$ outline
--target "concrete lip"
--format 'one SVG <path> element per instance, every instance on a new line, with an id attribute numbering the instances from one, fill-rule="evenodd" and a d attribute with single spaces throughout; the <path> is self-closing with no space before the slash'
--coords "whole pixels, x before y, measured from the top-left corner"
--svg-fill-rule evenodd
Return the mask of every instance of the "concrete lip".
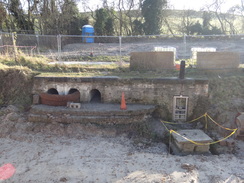
<path id="1" fill-rule="evenodd" d="M 112 62 L 96 61 L 56 61 L 54 62 L 50 62 L 49 65 L 53 65 L 57 64 L 62 65 L 104 65 L 113 64 L 116 62 Z"/>
<path id="2" fill-rule="evenodd" d="M 177 142 L 180 143 L 192 143 L 187 140 L 183 138 L 184 136 L 185 137 L 196 142 L 201 143 L 205 143 L 212 142 L 212 139 L 206 134 L 201 130 L 197 129 L 189 129 L 187 130 L 178 130 L 177 133 L 181 134 L 183 137 L 180 136 L 174 133 L 172 135 Z"/>
<path id="3" fill-rule="evenodd" d="M 180 134 L 180 135 L 173 133 L 172 132 L 173 142 L 171 145 L 171 149 L 172 149 L 174 154 L 182 155 L 195 154 L 205 154 L 209 153 L 209 149 L 210 147 L 208 143 L 212 142 L 213 140 L 206 134 L 201 130 L 197 129 L 189 129 L 185 130 L 179 130 L 176 132 Z M 197 143 L 201 143 L 198 145 L 193 143 L 188 140 L 191 140 Z M 202 144 L 204 145 L 199 145 Z"/>
<path id="4" fill-rule="evenodd" d="M 33 105 L 32 108 L 46 109 L 50 111 L 54 110 L 59 111 L 72 111 L 95 112 L 123 112 L 121 113 L 134 112 L 140 110 L 144 110 L 155 109 L 155 105 L 151 105 L 135 104 L 127 104 L 127 110 L 121 110 L 120 108 L 120 104 L 99 103 L 98 103 L 81 103 L 81 108 L 79 109 L 70 109 L 66 107 L 60 106 L 55 106 L 39 105 Z"/>
<path id="5" fill-rule="evenodd" d="M 79 103 L 81 107 L 77 108 L 72 108 L 61 106 L 34 105 L 30 108 L 29 121 L 36 122 L 48 122 L 53 123 L 51 122 L 68 123 L 83 123 L 110 124 L 119 124 L 140 123 L 146 120 L 151 114 L 155 109 L 155 105 L 145 105 L 131 104 L 127 104 L 127 110 L 120 110 L 120 104 L 114 104 L 92 103 Z"/>

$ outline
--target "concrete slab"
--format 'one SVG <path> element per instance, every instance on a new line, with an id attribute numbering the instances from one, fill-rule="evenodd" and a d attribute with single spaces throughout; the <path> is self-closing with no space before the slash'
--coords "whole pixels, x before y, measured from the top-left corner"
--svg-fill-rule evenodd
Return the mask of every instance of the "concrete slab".
<path id="1" fill-rule="evenodd" d="M 197 129 L 190 129 L 186 130 L 179 130 L 176 132 L 182 135 L 182 136 L 177 135 L 179 134 L 172 133 L 173 138 L 173 142 L 171 148 L 172 149 L 174 154 L 182 155 L 193 154 L 202 154 L 209 153 L 209 150 L 210 146 L 208 145 L 197 145 L 189 141 L 190 140 L 194 141 L 195 142 L 205 144 L 205 143 L 209 143 L 213 141 L 210 137 L 201 130 Z"/>
<path id="2" fill-rule="evenodd" d="M 212 142 L 212 139 L 206 134 L 201 130 L 197 129 L 191 129 L 187 130 L 178 130 L 177 133 L 181 134 L 183 136 L 196 142 L 203 143 Z M 175 140 L 179 143 L 192 143 L 182 137 L 174 133 L 172 134 Z"/>
<path id="3" fill-rule="evenodd" d="M 92 123 L 104 125 L 124 124 L 137 123 L 141 123 L 145 121 L 152 113 L 155 109 L 155 105 L 145 105 L 131 104 L 127 104 L 127 110 L 120 110 L 120 104 L 114 104 L 92 103 L 72 103 L 75 105 L 72 107 L 57 106 L 39 105 L 35 105 L 31 106 L 30 112 L 28 118 L 29 121 L 35 122 L 58 123 Z"/>

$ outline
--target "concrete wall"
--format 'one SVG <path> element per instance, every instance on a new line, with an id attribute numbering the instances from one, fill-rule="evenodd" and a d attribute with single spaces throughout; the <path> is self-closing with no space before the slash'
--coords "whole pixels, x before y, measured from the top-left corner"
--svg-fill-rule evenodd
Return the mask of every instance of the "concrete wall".
<path id="1" fill-rule="evenodd" d="M 174 52 L 172 51 L 167 51 L 163 52 L 133 52 L 131 53 L 130 62 L 130 69 L 133 70 L 156 70 L 169 69 L 173 69 L 174 67 Z"/>
<path id="2" fill-rule="evenodd" d="M 173 110 L 173 97 L 177 95 L 189 96 L 188 111 L 188 116 L 191 115 L 193 110 L 197 103 L 198 96 L 208 96 L 208 80 L 200 79 L 185 79 L 181 80 L 176 78 L 169 78 L 147 79 L 136 78 L 126 79 L 121 78 L 117 77 L 101 77 L 79 78 L 37 77 L 39 76 L 36 76 L 34 82 L 33 94 L 39 94 L 43 92 L 47 92 L 50 88 L 54 88 L 58 90 L 59 94 L 67 94 L 72 87 L 80 91 L 80 98 L 81 102 L 89 102 L 91 98 L 90 92 L 93 88 L 99 90 L 101 94 L 101 98 L 102 102 L 107 103 L 120 103 L 122 91 L 125 93 L 125 98 L 127 103 L 149 104 L 153 104 L 166 107 L 162 110 L 168 110 L 171 114 Z"/>
<path id="3" fill-rule="evenodd" d="M 198 52 L 197 55 L 197 68 L 204 69 L 231 69 L 238 68 L 238 67 L 240 63 L 240 57 L 239 53 L 231 52 Z"/>

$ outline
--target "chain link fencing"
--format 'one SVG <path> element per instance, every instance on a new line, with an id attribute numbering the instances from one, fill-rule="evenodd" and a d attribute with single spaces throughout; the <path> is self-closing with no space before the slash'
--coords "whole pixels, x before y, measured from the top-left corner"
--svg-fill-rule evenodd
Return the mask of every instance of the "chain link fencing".
<path id="1" fill-rule="evenodd" d="M 210 52 L 219 51 L 223 51 L 236 52 L 240 54 L 240 63 L 244 64 L 244 35 L 213 35 L 209 36 L 201 35 L 197 36 L 179 35 L 165 35 L 143 36 L 97 36 L 91 37 L 94 39 L 93 43 L 86 43 L 86 38 L 92 38 L 90 37 L 82 37 L 82 35 L 37 35 L 8 33 L 0 32 L 0 54 L 12 56 L 16 56 L 16 54 L 21 53 L 33 56 L 45 56 L 51 59 L 61 61 L 86 61 L 92 58 L 98 61 L 129 61 L 131 52 L 167 51 L 175 51 L 175 60 L 180 60 L 185 59 L 194 61 L 196 58 L 196 52 L 201 51 L 206 51 Z"/>

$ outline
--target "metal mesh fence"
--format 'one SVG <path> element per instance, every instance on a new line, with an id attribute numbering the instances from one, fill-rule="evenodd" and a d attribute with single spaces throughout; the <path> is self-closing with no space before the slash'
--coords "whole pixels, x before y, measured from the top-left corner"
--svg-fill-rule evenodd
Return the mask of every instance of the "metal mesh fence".
<path id="1" fill-rule="evenodd" d="M 20 52 L 30 55 L 41 55 L 46 56 L 55 60 L 70 61 L 77 60 L 81 61 L 90 56 L 97 57 L 114 57 L 114 60 L 123 60 L 128 61 L 131 52 L 163 51 L 174 51 L 176 60 L 185 59 L 195 59 L 196 52 L 201 51 L 223 51 L 236 52 L 240 54 L 240 62 L 244 64 L 244 35 L 234 35 L 196 36 L 174 35 L 136 36 L 94 36 L 92 39 L 92 43 L 87 43 L 86 39 L 91 37 L 86 37 L 71 35 L 40 35 L 20 34 L 6 33 L 0 32 L 0 54 L 14 54 L 14 47 Z"/>
<path id="2" fill-rule="evenodd" d="M 176 54 L 176 58 L 178 58 L 179 53 L 181 53 L 184 47 L 183 38 L 184 37 L 177 35 L 179 36 L 174 37 L 166 35 L 158 35 L 154 36 L 136 36 L 126 37 L 122 37 L 122 48 L 121 46 L 122 54 L 130 55 L 130 52 L 139 52 L 144 51 L 142 52 L 157 51 L 170 51 L 169 47 L 170 48 L 174 48 L 177 50 Z"/>
<path id="3" fill-rule="evenodd" d="M 59 55 L 61 59 L 70 60 L 81 60 L 86 57 L 91 56 L 114 56 L 119 55 L 120 46 L 119 45 L 119 37 L 94 37 L 94 39 L 93 43 L 84 43 L 84 38 L 81 36 L 60 36 L 59 39 L 60 46 L 59 46 L 61 54 Z"/>

